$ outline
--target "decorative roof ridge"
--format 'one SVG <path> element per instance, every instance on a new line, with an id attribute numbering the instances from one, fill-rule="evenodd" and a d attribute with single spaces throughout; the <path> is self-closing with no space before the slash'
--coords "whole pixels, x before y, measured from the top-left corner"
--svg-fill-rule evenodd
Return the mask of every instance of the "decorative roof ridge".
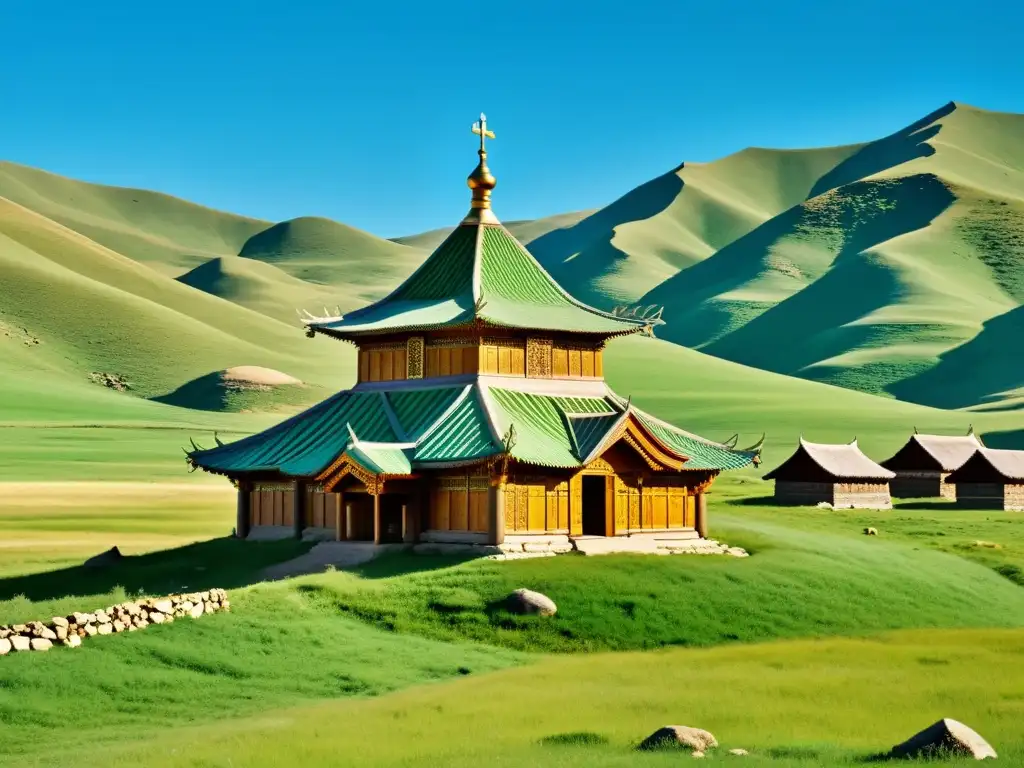
<path id="1" fill-rule="evenodd" d="M 498 429 L 493 402 L 492 402 L 487 382 L 482 382 L 478 380 L 475 387 L 478 399 L 485 417 L 491 437 L 495 444 L 499 446 L 503 445 L 503 438 Z"/>
<path id="2" fill-rule="evenodd" d="M 582 413 L 568 412 L 564 412 L 565 417 L 571 419 L 604 418 L 608 416 L 618 415 L 622 411 L 607 411 L 605 412 L 586 412 Z"/>
<path id="3" fill-rule="evenodd" d="M 347 391 L 359 394 L 370 394 L 374 392 L 399 392 L 438 389 L 457 389 L 473 383 L 478 375 L 470 373 L 456 376 L 409 379 L 373 382 L 360 382 Z"/>
<path id="4" fill-rule="evenodd" d="M 359 439 L 355 431 L 350 422 L 346 421 L 346 427 L 350 437 L 350 442 L 341 453 L 344 453 L 353 447 L 358 448 L 384 448 L 403 449 L 414 448 L 416 443 L 381 442 L 379 441 L 364 441 Z"/>
<path id="5" fill-rule="evenodd" d="M 427 428 L 413 445 L 414 448 L 423 442 L 436 432 L 452 413 L 464 402 L 473 386 L 472 384 L 466 384 L 462 391 L 442 413 L 438 417 L 431 426 Z"/>
<path id="6" fill-rule="evenodd" d="M 382 390 L 377 390 L 383 404 L 383 408 L 386 417 L 396 436 L 401 440 L 408 441 L 408 436 L 401 424 L 388 399 L 386 391 Z"/>
<path id="7" fill-rule="evenodd" d="M 649 420 L 665 428 L 683 435 L 690 439 L 715 447 L 731 451 L 744 453 L 749 452 L 741 449 L 738 452 L 735 447 L 731 447 L 723 443 L 720 443 L 690 432 L 650 414 L 634 406 L 629 406 L 644 418 Z"/>
<path id="8" fill-rule="evenodd" d="M 483 301 L 482 284 L 483 238 L 484 227 L 481 222 L 476 221 L 476 234 L 474 246 L 473 263 L 473 270 L 471 286 L 472 295 L 474 318 L 478 318 Z M 461 225 L 473 225 L 473 222 L 468 223 L 464 221 Z"/>

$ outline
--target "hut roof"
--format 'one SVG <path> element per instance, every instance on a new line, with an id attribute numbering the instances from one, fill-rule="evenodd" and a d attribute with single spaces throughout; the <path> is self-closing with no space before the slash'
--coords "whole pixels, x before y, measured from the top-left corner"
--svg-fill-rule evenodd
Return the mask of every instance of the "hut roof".
<path id="1" fill-rule="evenodd" d="M 933 460 L 938 469 L 944 472 L 952 472 L 964 464 L 983 445 L 971 429 L 967 435 L 955 436 L 914 433 L 908 441 L 896 454 L 880 464 L 889 469 L 916 469 L 925 467 L 913 466 L 921 463 L 920 452 L 913 449 L 918 448 Z"/>
<path id="2" fill-rule="evenodd" d="M 951 483 L 968 482 L 979 480 L 984 481 L 988 479 L 985 475 L 987 470 L 989 476 L 994 474 L 1009 482 L 1024 482 L 1024 451 L 979 447 L 963 466 L 949 475 L 946 481 Z"/>
<path id="3" fill-rule="evenodd" d="M 780 475 L 790 474 L 783 468 L 798 466 L 801 458 L 809 459 L 822 470 L 836 479 L 869 479 L 888 480 L 895 477 L 895 473 L 881 466 L 869 458 L 860 450 L 856 438 L 850 444 L 823 444 L 806 441 L 801 437 L 797 451 L 785 462 L 774 470 L 765 475 L 765 479 L 780 479 Z"/>

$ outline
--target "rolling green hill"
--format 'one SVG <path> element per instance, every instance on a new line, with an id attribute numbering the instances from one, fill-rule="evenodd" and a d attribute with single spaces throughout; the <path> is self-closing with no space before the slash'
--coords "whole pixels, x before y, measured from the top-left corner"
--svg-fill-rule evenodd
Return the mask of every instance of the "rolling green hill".
<path id="1" fill-rule="evenodd" d="M 285 397 L 261 398 L 271 404 L 310 402 L 320 396 L 320 387 L 337 388 L 351 381 L 353 354 L 345 347 L 321 356 L 310 354 L 295 315 L 297 308 L 341 307 L 345 312 L 388 290 L 424 258 L 425 253 L 325 219 L 305 218 L 276 224 L 219 212 L 161 194 L 85 183 L 10 163 L 0 163 L 0 398 L 9 412 L 21 407 L 34 416 L 69 411 L 58 400 L 107 404 L 92 417 L 118 416 L 119 406 L 132 395 L 181 403 L 183 386 L 187 401 L 225 369 L 250 365 L 275 370 L 312 384 Z M 105 382 L 125 392 L 117 398 L 97 398 L 89 393 Z M 15 399 L 29 381 L 32 403 Z"/>
<path id="2" fill-rule="evenodd" d="M 1000 114 L 951 103 L 910 126 L 878 141 L 843 147 L 797 151 L 748 149 L 707 165 L 685 165 L 638 188 L 573 227 L 554 231 L 530 244 L 531 251 L 577 295 L 596 304 L 636 303 L 664 305 L 666 325 L 657 332 L 660 337 L 747 365 L 941 407 L 1012 407 L 1020 404 L 1021 368 L 1008 352 L 1017 337 L 1024 288 L 1024 115 Z"/>

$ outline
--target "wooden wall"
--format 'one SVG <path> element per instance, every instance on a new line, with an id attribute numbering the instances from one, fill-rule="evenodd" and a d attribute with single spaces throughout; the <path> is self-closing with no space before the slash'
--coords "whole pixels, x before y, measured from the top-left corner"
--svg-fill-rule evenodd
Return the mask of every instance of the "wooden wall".
<path id="1" fill-rule="evenodd" d="M 565 378 L 580 379 L 603 378 L 603 360 L 601 348 L 575 345 L 561 340 L 544 340 L 484 337 L 480 338 L 445 338 L 427 339 L 422 347 L 422 372 L 417 365 L 418 351 L 411 357 L 407 342 L 372 343 L 359 348 L 359 382 L 396 381 L 423 376 L 428 378 L 480 373 L 484 374 L 540 378 Z"/>
<path id="2" fill-rule="evenodd" d="M 370 346 L 359 349 L 359 381 L 365 381 L 369 382 L 403 380 L 407 378 L 407 353 L 404 345 L 389 345 L 385 346 Z"/>
<path id="3" fill-rule="evenodd" d="M 250 526 L 292 526 L 294 519 L 294 491 L 290 488 L 275 488 L 271 490 L 257 489 L 250 492 Z"/>
<path id="4" fill-rule="evenodd" d="M 582 494 L 578 487 L 579 476 L 569 481 L 538 476 L 522 478 L 505 484 L 505 534 L 553 533 L 579 535 L 582 531 Z M 648 531 L 694 529 L 696 514 L 696 497 L 688 492 L 684 481 L 668 478 L 641 486 L 635 477 L 607 475 L 612 481 L 614 535 Z"/>
<path id="5" fill-rule="evenodd" d="M 427 529 L 435 531 L 454 531 L 487 533 L 490 529 L 488 498 L 489 480 L 485 477 L 452 476 L 434 478 L 429 483 Z"/>
<path id="6" fill-rule="evenodd" d="M 695 527 L 696 500 L 682 483 L 665 479 L 659 480 L 649 479 L 642 487 L 635 477 L 614 476 L 614 531 L 616 535 L 630 532 L 686 529 Z"/>
<path id="7" fill-rule="evenodd" d="M 427 344 L 425 351 L 425 376 L 429 378 L 441 376 L 453 376 L 478 372 L 480 348 L 475 345 L 454 346 L 450 345 L 433 345 Z"/>
<path id="8" fill-rule="evenodd" d="M 504 489 L 505 499 L 505 532 L 514 534 L 535 533 L 553 533 L 568 534 L 570 525 L 570 502 L 569 481 L 538 476 L 521 478 L 519 482 L 507 482 Z"/>

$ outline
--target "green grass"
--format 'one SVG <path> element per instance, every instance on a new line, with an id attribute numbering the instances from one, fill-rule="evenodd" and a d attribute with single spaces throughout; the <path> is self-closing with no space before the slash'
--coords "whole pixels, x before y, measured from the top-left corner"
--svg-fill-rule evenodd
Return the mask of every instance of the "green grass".
<path id="1" fill-rule="evenodd" d="M 635 756 L 630 746 L 661 724 L 678 721 L 710 728 L 725 745 L 751 749 L 754 763 L 785 766 L 852 763 L 942 716 L 958 717 L 979 728 L 1006 755 L 1024 755 L 1010 724 L 1024 700 L 1024 682 L 1017 659 L 1024 651 L 1024 590 L 995 568 L 1020 562 L 1024 517 L 1005 513 L 960 513 L 945 509 L 904 509 L 889 513 L 824 513 L 816 509 L 772 510 L 751 503 L 767 486 L 733 481 L 712 498 L 713 532 L 754 552 L 746 559 L 720 557 L 568 556 L 502 563 L 410 556 L 379 559 L 354 572 L 332 572 L 280 582 L 258 584 L 265 566 L 295 556 L 310 545 L 291 541 L 255 544 L 220 538 L 233 521 L 232 490 L 219 484 L 195 486 L 94 484 L 0 486 L 0 532 L 5 543 L 0 582 L 0 622 L 26 620 L 111 604 L 129 596 L 222 586 L 231 589 L 233 613 L 89 641 L 80 650 L 1 658 L 0 716 L 5 732 L 0 759 L 16 765 L 49 764 L 67 742 L 94 745 L 78 762 L 132 763 L 144 750 L 147 764 L 211 765 L 342 764 L 362 733 L 366 764 L 477 764 L 485 753 L 506 764 L 662 764 L 668 756 Z M 560 606 L 555 618 L 513 617 L 500 609 L 501 598 L 521 585 L 544 591 Z M 114 544 L 133 555 L 106 569 L 83 569 L 81 560 Z M 960 546 L 976 531 L 1003 549 L 978 554 Z M 476 681 L 390 692 L 467 673 Z M 878 631 L 929 628 L 929 633 L 878 638 Z M 523 673 L 474 674 L 525 662 Z M 865 537 L 858 532 L 865 522 L 879 526 L 880 537 Z M 868 707 L 884 682 L 886 707 Z"/>
<path id="2" fill-rule="evenodd" d="M 1019 725 L 1024 703 L 1024 632 L 987 630 L 901 633 L 864 639 L 807 640 L 716 648 L 549 658 L 527 666 L 399 692 L 368 701 L 357 699 L 316 705 L 166 732 L 158 739 L 134 736 L 100 755 L 88 750 L 80 764 L 175 766 L 373 765 L 378 766 L 659 766 L 691 761 L 686 753 L 638 753 L 633 749 L 640 740 L 664 724 L 688 724 L 709 729 L 722 745 L 708 760 L 714 763 L 741 763 L 723 752 L 737 746 L 751 751 L 741 764 L 784 768 L 859 765 L 945 715 L 968 722 L 993 744 L 1007 766 L 1024 762 L 1024 740 Z M 942 765 L 964 765 L 967 761 L 943 761 Z"/>
<path id="3" fill-rule="evenodd" d="M 256 590 L 232 593 L 232 612 L 116 636 L 112 642 L 88 642 L 76 651 L 57 650 L 47 654 L 24 654 L 3 658 L 3 682 L 0 686 L 0 721 L 4 729 L 0 758 L 18 765 L 30 764 L 27 753 L 51 750 L 59 744 L 87 743 L 102 751 L 136 733 L 166 734 L 171 726 L 257 713 L 315 699 L 377 695 L 401 687 L 508 666 L 519 659 L 514 654 L 489 648 L 462 646 L 390 634 L 312 608 L 271 586 Z"/>

